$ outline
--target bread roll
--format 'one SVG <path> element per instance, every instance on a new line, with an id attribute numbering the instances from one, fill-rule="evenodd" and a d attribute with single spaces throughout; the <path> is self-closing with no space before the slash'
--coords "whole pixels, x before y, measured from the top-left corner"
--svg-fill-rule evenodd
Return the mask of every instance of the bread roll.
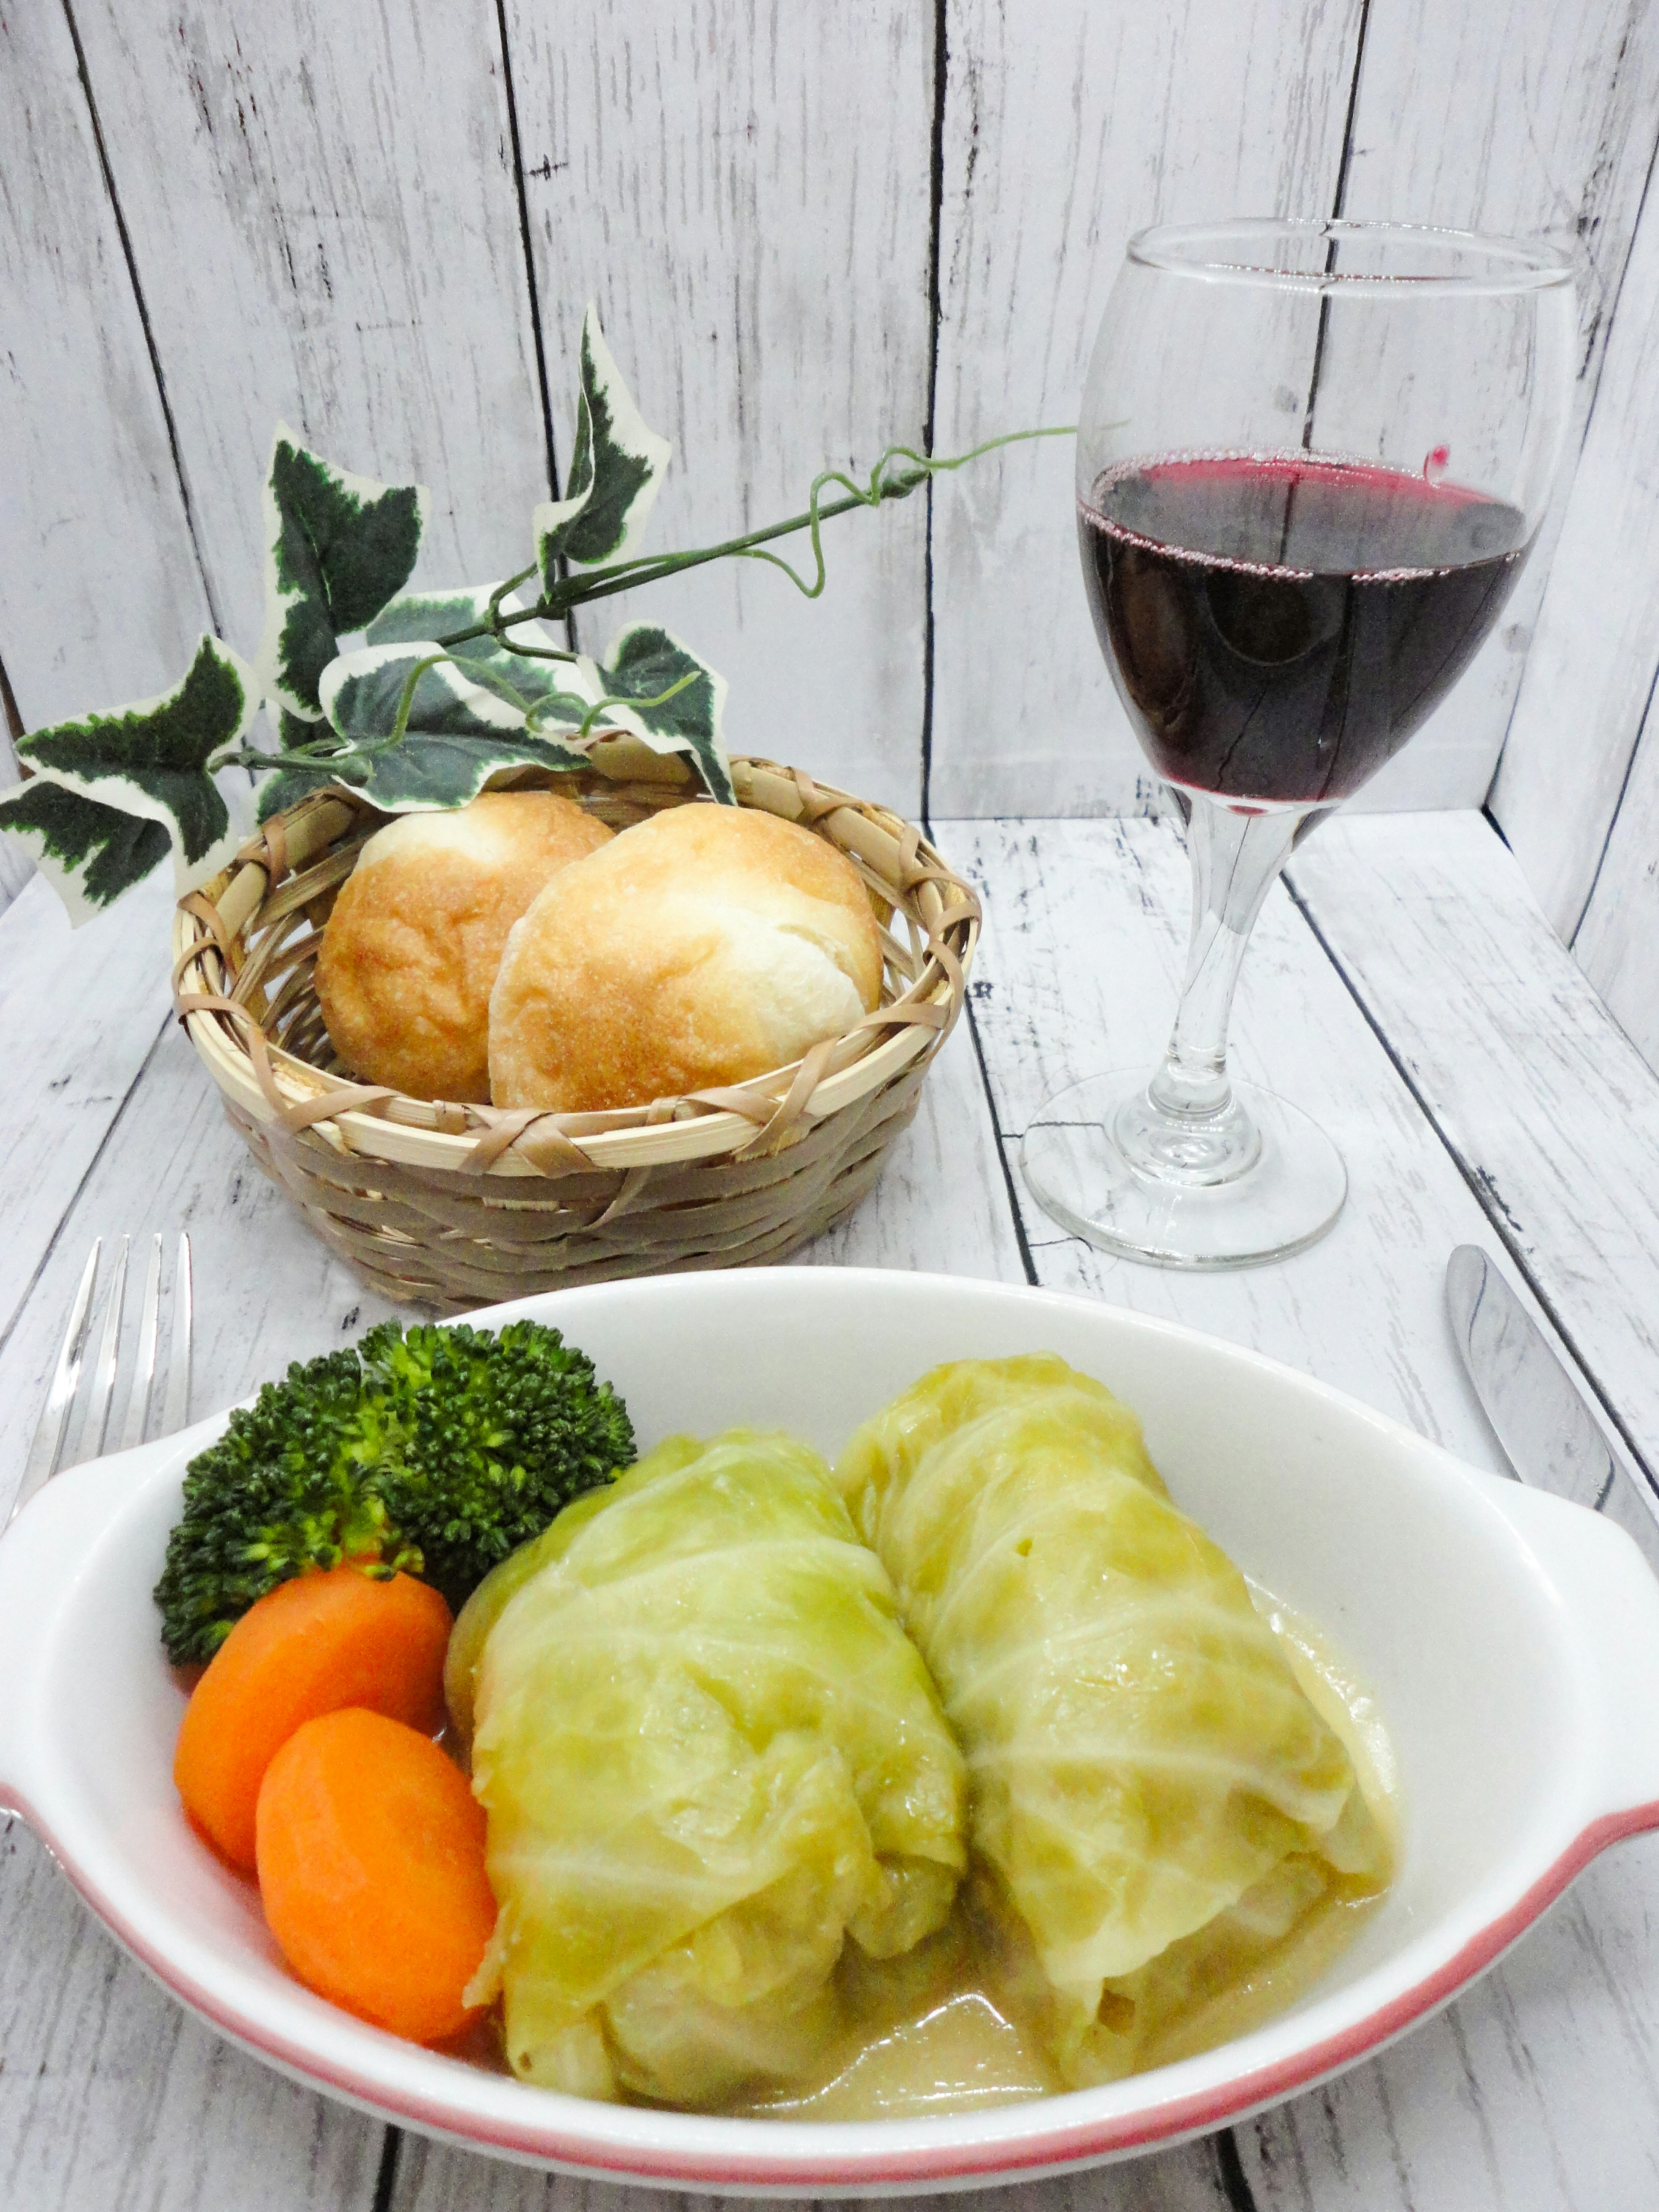
<path id="1" fill-rule="evenodd" d="M 568 799 L 542 790 L 483 794 L 460 810 L 402 815 L 368 839 L 324 930 L 316 967 L 316 990 L 331 1038 L 342 1060 L 358 1075 L 420 1097 L 489 1103 L 488 1006 L 508 930 L 559 871 L 611 840 L 611 832 Z"/>
<path id="2" fill-rule="evenodd" d="M 554 880 L 513 928 L 490 1003 L 491 1095 L 496 1105 L 586 1111 L 636 1104 L 713 1085 L 738 1082 L 796 1060 L 815 1042 L 841 1032 L 878 1004 L 883 969 L 879 935 L 862 882 L 849 861 L 822 838 L 765 812 L 700 804 L 669 809 L 629 830 Z"/>

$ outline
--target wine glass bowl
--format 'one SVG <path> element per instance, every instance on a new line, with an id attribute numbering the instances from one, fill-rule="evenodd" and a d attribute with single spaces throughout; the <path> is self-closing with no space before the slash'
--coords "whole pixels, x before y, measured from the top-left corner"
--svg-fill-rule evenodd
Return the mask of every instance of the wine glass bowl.
<path id="1" fill-rule="evenodd" d="M 1187 977 L 1169 1052 L 1148 1083 L 1125 1073 L 1087 1079 L 1042 1108 L 1022 1148 L 1024 1176 L 1044 1210 L 1101 1248 L 1167 1265 L 1220 1267 L 1283 1256 L 1323 1235 L 1342 1205 L 1346 1174 L 1334 1146 L 1297 1108 L 1229 1079 L 1224 1047 L 1232 991 L 1252 923 L 1294 840 L 1322 811 L 1352 795 L 1398 750 L 1455 684 L 1498 616 L 1536 537 L 1559 461 L 1572 382 L 1575 321 L 1571 264 L 1554 247 L 1406 226 L 1320 221 L 1257 221 L 1153 229 L 1132 240 L 1093 351 L 1077 442 L 1078 531 L 1086 592 L 1108 666 L 1139 742 L 1187 814 L 1195 899 Z"/>

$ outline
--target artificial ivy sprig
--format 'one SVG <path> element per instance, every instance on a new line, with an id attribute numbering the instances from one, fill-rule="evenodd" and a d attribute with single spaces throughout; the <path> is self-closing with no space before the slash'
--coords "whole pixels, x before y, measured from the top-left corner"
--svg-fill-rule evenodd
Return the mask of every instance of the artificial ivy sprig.
<path id="1" fill-rule="evenodd" d="M 954 471 L 994 451 L 1012 444 L 1075 434 L 1073 426 L 1054 426 L 1006 434 L 956 456 L 931 456 L 903 445 L 886 448 L 864 484 L 838 469 L 824 469 L 811 483 L 807 509 L 781 522 L 708 547 L 677 554 L 641 557 L 562 579 L 532 605 L 507 614 L 501 611 L 507 598 L 538 571 L 532 567 L 509 579 L 492 595 L 485 621 L 441 641 L 451 647 L 476 637 L 491 636 L 507 651 L 535 651 L 515 646 L 507 635 L 509 627 L 532 619 L 557 619 L 593 600 L 648 584 L 721 558 L 746 558 L 764 561 L 781 569 L 808 599 L 820 597 L 827 584 L 827 567 L 821 540 L 821 524 L 838 515 L 905 497 L 936 475 Z M 811 584 L 782 556 L 763 550 L 769 542 L 804 530 L 810 531 L 816 574 Z M 830 483 L 845 487 L 848 496 L 824 506 L 820 493 Z M 885 471 L 896 459 L 912 464 L 902 474 L 890 477 Z"/>
<path id="2" fill-rule="evenodd" d="M 717 802 L 736 803 L 722 731 L 726 680 L 673 632 L 652 623 L 630 623 L 599 659 L 561 645 L 545 627 L 583 605 L 722 558 L 758 559 L 782 570 L 807 599 L 819 598 L 828 581 L 821 525 L 856 507 L 875 508 L 1004 446 L 1072 433 L 1054 428 L 1008 434 L 953 457 L 890 446 L 865 480 L 832 466 L 815 477 L 803 513 L 703 548 L 647 556 L 636 552 L 671 449 L 640 416 L 589 307 L 580 339 L 577 428 L 564 497 L 534 509 L 535 561 L 501 583 L 433 592 L 407 591 L 430 501 L 422 486 L 386 486 L 335 467 L 278 426 L 265 487 L 266 614 L 259 652 L 252 667 L 213 638 L 203 639 L 187 675 L 160 697 L 34 732 L 17 748 L 29 781 L 0 797 L 0 827 L 26 841 L 77 921 L 104 909 L 172 854 L 179 890 L 193 888 L 217 870 L 241 840 L 246 786 L 225 770 L 253 769 L 261 819 L 331 784 L 348 786 L 387 812 L 458 807 L 514 767 L 576 771 L 599 733 L 626 732 L 657 751 L 681 754 Z M 769 547 L 804 530 L 811 540 L 811 577 Z M 274 748 L 250 743 L 249 725 L 262 702 L 276 730 Z"/>

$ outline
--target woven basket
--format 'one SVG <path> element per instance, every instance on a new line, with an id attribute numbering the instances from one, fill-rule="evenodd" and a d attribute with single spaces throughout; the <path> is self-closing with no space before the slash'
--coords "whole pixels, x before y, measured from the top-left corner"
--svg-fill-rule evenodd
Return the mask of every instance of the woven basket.
<path id="1" fill-rule="evenodd" d="M 914 1115 L 927 1066 L 959 1014 L 981 914 L 975 896 L 911 826 L 885 810 L 817 785 L 800 770 L 742 759 L 732 765 L 738 801 L 809 827 L 851 860 L 884 915 L 883 1004 L 841 1036 L 816 1046 L 799 1062 L 739 1085 L 602 1114 L 539 1113 L 419 1099 L 353 1080 L 334 1054 L 314 993 L 313 972 L 321 929 L 364 842 L 387 817 L 344 791 L 319 793 L 273 819 L 225 872 L 181 902 L 175 918 L 173 985 L 178 1010 L 256 1160 L 363 1279 L 387 1297 L 453 1311 L 574 1283 L 673 1270 L 758 1264 L 778 1259 L 842 1218 L 871 1188 L 891 1142 Z M 597 747 L 590 770 L 556 786 L 614 828 L 697 798 L 684 764 L 623 740 Z M 528 770 L 511 780 L 521 787 L 555 781 Z"/>

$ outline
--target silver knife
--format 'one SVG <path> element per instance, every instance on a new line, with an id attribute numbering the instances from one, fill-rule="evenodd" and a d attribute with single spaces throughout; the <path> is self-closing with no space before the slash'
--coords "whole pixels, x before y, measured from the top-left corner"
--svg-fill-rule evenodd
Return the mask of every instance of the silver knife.
<path id="1" fill-rule="evenodd" d="M 1563 1364 L 1504 1278 L 1478 1248 L 1464 1244 L 1453 1251 L 1446 1270 L 1446 1296 L 1456 1348 L 1487 1418 L 1517 1477 L 1606 1514 L 1632 1535 L 1656 1569 L 1659 1569 L 1659 1504 L 1646 1480 L 1628 1470 L 1613 1453 Z"/>

